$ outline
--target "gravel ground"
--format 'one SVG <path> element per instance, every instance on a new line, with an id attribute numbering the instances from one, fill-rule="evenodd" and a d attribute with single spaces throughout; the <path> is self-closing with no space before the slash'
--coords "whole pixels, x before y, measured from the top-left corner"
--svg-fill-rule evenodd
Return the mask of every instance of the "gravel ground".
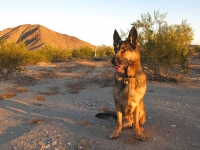
<path id="1" fill-rule="evenodd" d="M 198 64 L 192 70 L 195 74 L 195 78 L 191 78 L 188 82 L 180 83 L 148 82 L 147 92 L 144 99 L 147 112 L 147 120 L 144 126 L 145 131 L 149 136 L 148 142 L 140 142 L 134 139 L 133 132 L 129 129 L 123 130 L 119 138 L 111 141 L 107 137 L 112 131 L 115 124 L 115 120 L 106 120 L 95 118 L 95 114 L 100 112 L 106 108 L 114 111 L 114 102 L 112 94 L 112 69 L 108 62 L 98 62 L 71 62 L 52 64 L 41 64 L 34 66 L 29 66 L 27 72 L 23 74 L 16 74 L 9 80 L 2 80 L 0 84 L 0 92 L 1 96 L 0 105 L 0 150 L 93 150 L 160 150 L 195 150 L 200 149 L 200 84 L 198 74 L 200 73 Z M 15 96 L 4 96 L 10 92 L 15 93 Z"/>

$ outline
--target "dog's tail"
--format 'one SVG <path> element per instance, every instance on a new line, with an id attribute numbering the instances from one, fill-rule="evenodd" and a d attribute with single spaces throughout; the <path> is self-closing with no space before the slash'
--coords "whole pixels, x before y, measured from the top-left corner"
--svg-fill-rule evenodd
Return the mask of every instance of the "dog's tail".
<path id="1" fill-rule="evenodd" d="M 116 113 L 104 112 L 106 113 L 99 113 L 95 115 L 95 117 L 108 120 L 112 121 L 114 121 L 112 120 L 117 121 L 117 117 Z M 127 119 L 124 123 L 123 121 L 123 129 L 129 129 L 133 127 L 133 123 L 131 122 L 127 122 Z"/>
<path id="2" fill-rule="evenodd" d="M 117 120 L 117 115 L 113 113 L 106 112 L 104 113 L 99 113 L 95 115 L 95 117 L 108 120 L 113 119 L 113 120 Z"/>

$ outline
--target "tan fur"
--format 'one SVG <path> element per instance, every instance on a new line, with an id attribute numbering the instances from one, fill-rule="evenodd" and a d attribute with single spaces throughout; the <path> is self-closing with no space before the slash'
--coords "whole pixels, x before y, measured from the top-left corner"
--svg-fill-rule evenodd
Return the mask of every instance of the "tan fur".
<path id="1" fill-rule="evenodd" d="M 147 137 L 143 133 L 143 129 L 141 126 L 145 121 L 146 117 L 146 113 L 144 104 L 143 100 L 146 90 L 146 75 L 142 69 L 140 59 L 140 55 L 137 44 L 137 30 L 133 27 L 130 32 L 128 37 L 126 41 L 122 41 L 115 29 L 114 36 L 113 35 L 114 41 L 115 55 L 112 59 L 111 63 L 112 62 L 115 68 L 114 79 L 114 84 L 113 93 L 115 101 L 115 105 L 117 117 L 117 123 L 113 132 L 109 136 L 110 139 L 116 138 L 120 135 L 122 128 L 124 128 L 123 122 L 123 118 L 127 118 L 125 119 L 128 120 L 128 124 L 132 125 L 137 139 L 143 141 L 147 140 Z"/>

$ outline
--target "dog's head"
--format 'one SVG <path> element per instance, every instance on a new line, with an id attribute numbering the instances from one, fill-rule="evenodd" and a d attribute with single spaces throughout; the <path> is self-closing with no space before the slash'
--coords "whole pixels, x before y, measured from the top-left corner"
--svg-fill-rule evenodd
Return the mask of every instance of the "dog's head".
<path id="1" fill-rule="evenodd" d="M 112 59 L 111 62 L 115 67 L 115 71 L 117 72 L 121 72 L 122 71 L 126 68 L 131 64 L 140 59 L 138 53 L 137 35 L 137 31 L 136 31 L 135 27 L 131 27 L 133 28 L 130 30 L 128 38 L 124 41 L 122 41 L 117 31 L 115 29 L 113 37 L 114 42 L 113 44 L 115 52 L 115 54 Z"/>

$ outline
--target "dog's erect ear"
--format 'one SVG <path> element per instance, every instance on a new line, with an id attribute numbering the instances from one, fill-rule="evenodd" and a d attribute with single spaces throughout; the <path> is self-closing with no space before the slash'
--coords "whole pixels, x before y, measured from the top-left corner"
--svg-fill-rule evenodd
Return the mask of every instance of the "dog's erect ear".
<path id="1" fill-rule="evenodd" d="M 129 33 L 129 35 L 127 39 L 129 43 L 130 43 L 133 48 L 136 48 L 137 44 L 137 35 L 138 37 L 137 31 L 135 27 L 132 27 L 132 28 Z"/>
<path id="2" fill-rule="evenodd" d="M 121 39 L 117 31 L 116 30 L 115 28 L 113 36 L 113 41 L 114 43 L 113 44 L 114 48 L 118 48 L 119 46 L 120 41 L 121 43 Z"/>

